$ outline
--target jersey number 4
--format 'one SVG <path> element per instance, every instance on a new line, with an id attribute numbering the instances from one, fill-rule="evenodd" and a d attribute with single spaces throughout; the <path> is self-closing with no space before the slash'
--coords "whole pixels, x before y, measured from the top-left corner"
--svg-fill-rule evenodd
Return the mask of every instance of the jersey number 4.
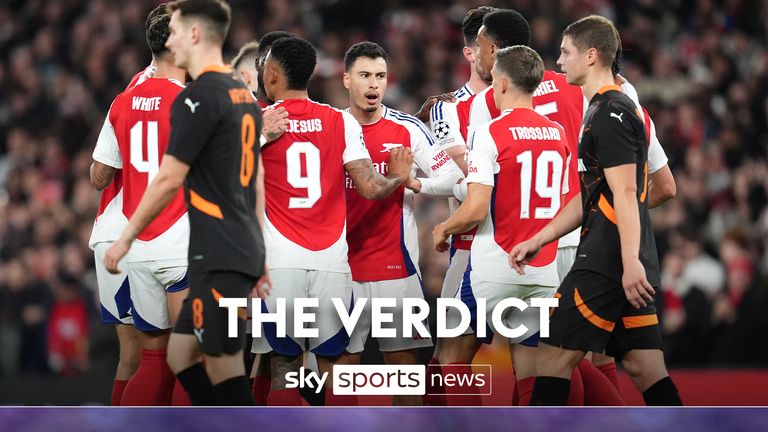
<path id="1" fill-rule="evenodd" d="M 130 163 L 138 173 L 147 173 L 147 185 L 149 185 L 159 170 L 159 166 L 158 121 L 150 121 L 146 122 L 147 129 L 146 134 L 146 155 L 144 154 L 143 137 L 144 121 L 139 121 L 130 128 Z"/>
<path id="2" fill-rule="evenodd" d="M 530 219 L 532 186 L 537 196 L 543 199 L 550 199 L 550 205 L 545 207 L 537 207 L 533 210 L 535 219 L 552 219 L 557 214 L 561 204 L 563 165 L 563 158 L 557 151 L 547 150 L 541 152 L 536 160 L 535 171 L 532 151 L 528 150 L 519 154 L 516 160 L 521 165 L 520 172 L 520 219 Z"/>

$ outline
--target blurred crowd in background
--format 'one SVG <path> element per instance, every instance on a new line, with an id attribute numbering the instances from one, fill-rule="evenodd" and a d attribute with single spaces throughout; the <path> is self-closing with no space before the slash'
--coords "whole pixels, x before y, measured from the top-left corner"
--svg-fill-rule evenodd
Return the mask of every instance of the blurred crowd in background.
<path id="1" fill-rule="evenodd" d="M 768 366 L 768 210 L 768 49 L 768 9 L 761 0 L 568 0 L 546 1 L 495 1 L 494 6 L 515 8 L 530 20 L 533 46 L 555 71 L 562 29 L 573 21 L 593 12 L 614 19 L 620 31 L 625 51 L 622 74 L 637 87 L 642 103 L 651 114 L 677 183 L 677 197 L 652 213 L 663 270 L 663 286 L 657 295 L 666 343 L 665 353 L 670 366 Z M 93 257 L 87 243 L 100 196 L 87 179 L 92 150 L 111 101 L 150 60 L 143 33 L 145 16 L 158 2 L 154 0 L 113 1 L 101 0 L 7 0 L 0 3 L 0 347 L 0 376 L 21 373 L 79 374 L 90 369 L 97 358 L 113 359 L 117 348 L 114 332 L 99 323 Z M 272 30 L 288 30 L 313 42 L 319 51 L 318 66 L 309 92 L 312 99 L 347 108 L 349 100 L 341 82 L 343 52 L 352 44 L 366 39 L 378 42 L 389 51 L 389 84 L 385 104 L 413 114 L 428 96 L 460 88 L 469 77 L 469 67 L 462 55 L 461 19 L 469 9 L 488 2 L 462 0 L 454 1 L 232 0 L 233 23 L 225 49 L 231 58 L 240 46 Z M 427 296 L 438 297 L 448 257 L 431 249 L 431 227 L 448 216 L 447 204 L 421 199 L 417 212 L 422 240 L 421 267 Z"/>

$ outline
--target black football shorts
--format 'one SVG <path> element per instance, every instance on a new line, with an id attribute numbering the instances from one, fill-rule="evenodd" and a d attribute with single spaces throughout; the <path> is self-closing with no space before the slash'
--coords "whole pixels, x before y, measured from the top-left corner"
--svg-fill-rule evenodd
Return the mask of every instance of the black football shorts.
<path id="1" fill-rule="evenodd" d="M 586 270 L 572 270 L 564 279 L 558 291 L 559 304 L 550 318 L 550 337 L 541 338 L 541 342 L 566 349 L 603 353 L 621 359 L 628 351 L 636 349 L 662 349 L 662 340 L 654 302 L 636 310 L 627 300 L 621 283 L 604 275 Z"/>
<path id="2" fill-rule="evenodd" d="M 200 344 L 203 353 L 207 355 L 216 356 L 223 353 L 232 354 L 244 349 L 246 338 L 246 326 L 247 316 L 245 308 L 239 308 L 238 313 L 238 328 L 237 337 L 228 338 L 228 308 L 219 307 L 218 299 L 222 297 L 233 297 L 248 298 L 251 291 L 256 282 L 256 278 L 239 272 L 227 271 L 203 271 L 201 272 L 190 272 L 190 283 L 188 296 L 184 301 L 177 322 L 173 331 L 182 334 L 191 334 L 195 336 Z"/>

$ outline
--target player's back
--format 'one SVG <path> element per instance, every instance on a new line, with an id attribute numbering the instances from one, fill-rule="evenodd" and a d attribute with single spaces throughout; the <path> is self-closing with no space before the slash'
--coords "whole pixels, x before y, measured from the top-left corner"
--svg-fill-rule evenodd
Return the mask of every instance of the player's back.
<path id="1" fill-rule="evenodd" d="M 527 240 L 549 223 L 562 207 L 562 192 L 568 188 L 563 185 L 569 153 L 563 129 L 558 125 L 530 109 L 519 108 L 505 112 L 501 117 L 477 128 L 471 141 L 472 151 L 467 181 L 482 183 L 484 178 L 494 186 L 489 215 L 479 227 L 472 246 L 472 268 L 495 281 L 528 284 L 557 285 L 557 272 L 553 270 L 557 246 L 555 242 L 546 245 L 530 264 L 525 276 L 521 277 L 512 271 L 506 263 L 506 255 L 517 243 Z"/>
<path id="2" fill-rule="evenodd" d="M 533 107 L 536 112 L 559 124 L 565 130 L 569 151 L 574 155 L 578 154 L 578 137 L 581 124 L 587 104 L 580 87 L 568 83 L 564 75 L 550 70 L 545 70 L 542 82 L 534 92 L 532 99 Z M 566 197 L 566 203 L 579 193 L 579 180 L 576 174 L 576 158 L 573 157 L 569 171 L 573 174 L 569 176 L 569 192 Z"/>
<path id="3" fill-rule="evenodd" d="M 284 107 L 288 113 L 289 125 L 287 131 L 277 140 L 264 146 L 262 152 L 265 175 L 265 185 L 267 224 L 265 237 L 270 267 L 320 269 L 345 272 L 350 271 L 347 262 L 345 187 L 345 163 L 360 158 L 361 151 L 367 157 L 360 126 L 351 115 L 324 104 L 305 99 L 292 99 L 276 102 L 274 107 Z M 323 251 L 322 255 L 307 253 Z"/>
<path id="4" fill-rule="evenodd" d="M 184 89 L 178 81 L 160 78 L 150 78 L 118 96 L 110 113 L 110 119 L 114 128 L 123 164 L 123 212 L 128 219 L 135 211 L 146 189 L 158 172 L 160 163 L 168 145 L 170 133 L 170 117 L 171 107 L 177 95 Z M 186 219 L 182 220 L 186 212 L 183 191 L 179 190 L 171 202 L 139 235 L 137 239 L 145 242 L 154 240 L 179 223 L 182 238 L 187 235 L 188 227 Z"/>

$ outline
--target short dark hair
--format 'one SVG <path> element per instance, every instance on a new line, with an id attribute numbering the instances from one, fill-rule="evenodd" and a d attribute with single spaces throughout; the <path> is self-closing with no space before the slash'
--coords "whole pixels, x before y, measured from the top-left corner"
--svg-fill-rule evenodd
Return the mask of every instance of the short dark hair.
<path id="1" fill-rule="evenodd" d="M 223 43 L 227 35 L 231 21 L 231 8 L 227 3 L 221 0 L 178 0 L 168 4 L 168 13 L 173 14 L 176 10 L 180 11 L 181 17 L 193 17 L 201 19 L 205 21 L 209 30 L 210 35 L 216 42 Z"/>
<path id="2" fill-rule="evenodd" d="M 608 67 L 612 67 L 620 45 L 618 31 L 611 21 L 604 17 L 595 15 L 591 15 L 581 19 L 569 25 L 563 33 L 563 36 L 569 36 L 574 46 L 581 51 L 593 48 L 597 51 L 602 65 Z"/>
<path id="3" fill-rule="evenodd" d="M 247 43 L 241 47 L 238 53 L 231 62 L 232 69 L 236 69 L 246 60 L 254 60 L 258 55 L 259 46 L 257 41 L 252 41 Z M 254 63 L 252 66 L 255 66 L 255 60 Z"/>
<path id="4" fill-rule="evenodd" d="M 470 46 L 476 42 L 478 32 L 483 23 L 484 17 L 489 13 L 497 10 L 497 8 L 490 6 L 482 6 L 471 10 L 465 15 L 462 21 L 462 31 L 463 33 L 465 46 Z"/>
<path id="5" fill-rule="evenodd" d="M 376 43 L 368 41 L 364 41 L 354 45 L 347 50 L 344 56 L 345 71 L 349 71 L 358 58 L 363 57 L 369 58 L 371 59 L 382 58 L 386 61 L 388 57 L 387 53 L 381 46 Z"/>
<path id="6" fill-rule="evenodd" d="M 545 68 L 542 59 L 536 51 L 526 46 L 519 45 L 503 48 L 496 52 L 496 59 L 495 66 L 499 72 L 510 78 L 514 85 L 527 93 L 531 94 L 537 89 L 543 78 Z"/>
<path id="7" fill-rule="evenodd" d="M 155 18 L 145 33 L 147 42 L 153 56 L 157 58 L 169 51 L 168 50 L 165 45 L 170 33 L 169 27 L 170 17 L 168 14 Z"/>
<path id="8" fill-rule="evenodd" d="M 313 73 L 317 60 L 316 51 L 312 44 L 305 40 L 300 38 L 292 38 L 284 37 L 273 42 L 269 54 L 272 59 L 279 63 L 285 74 L 287 81 L 288 89 L 293 90 L 305 90 L 308 86 L 309 80 Z"/>
<path id="9" fill-rule="evenodd" d="M 620 73 L 622 66 L 622 57 L 623 51 L 620 37 L 618 40 L 618 46 L 615 57 L 612 63 L 611 67 L 613 75 L 617 75 Z"/>
<path id="10" fill-rule="evenodd" d="M 145 31 L 148 30 L 154 20 L 159 17 L 164 15 L 168 15 L 167 8 L 167 3 L 161 3 L 153 9 L 153 10 L 149 12 L 145 21 Z"/>
<path id="11" fill-rule="evenodd" d="M 529 25 L 527 21 L 519 12 L 509 9 L 501 9 L 489 13 L 484 17 L 483 22 L 487 36 L 500 48 L 508 47 L 516 45 L 530 46 L 531 34 Z"/>
<path id="12" fill-rule="evenodd" d="M 285 31 L 273 31 L 265 34 L 259 39 L 258 44 L 259 48 L 258 53 L 259 57 L 265 56 L 269 51 L 273 43 L 277 40 L 283 38 L 294 38 L 297 36 L 291 32 Z"/>

